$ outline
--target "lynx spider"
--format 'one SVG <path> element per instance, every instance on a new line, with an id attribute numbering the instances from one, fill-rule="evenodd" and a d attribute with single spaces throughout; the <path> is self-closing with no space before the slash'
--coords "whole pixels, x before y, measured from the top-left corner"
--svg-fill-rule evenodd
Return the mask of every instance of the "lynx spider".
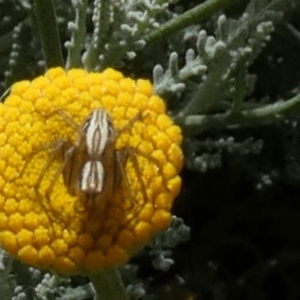
<path id="1" fill-rule="evenodd" d="M 99 108 L 92 111 L 79 127 L 64 111 L 60 110 L 54 112 L 63 118 L 69 126 L 73 128 L 78 134 L 76 141 L 72 142 L 68 139 L 59 139 L 49 144 L 43 146 L 32 153 L 30 158 L 26 162 L 21 172 L 21 176 L 28 164 L 35 155 L 41 151 L 51 148 L 53 149 L 47 161 L 41 170 L 34 186 L 35 193 L 39 196 L 41 196 L 39 189 L 45 175 L 57 156 L 61 156 L 63 160 L 60 166 L 56 171 L 48 187 L 45 192 L 45 197 L 49 200 L 53 189 L 60 175 L 62 174 L 65 186 L 71 195 L 78 195 L 83 201 L 89 205 L 100 201 L 105 197 L 112 197 L 114 193 L 118 188 L 123 178 L 126 188 L 128 189 L 131 205 L 134 205 L 134 200 L 125 170 L 128 158 L 130 158 L 139 182 L 144 200 L 148 201 L 146 190 L 138 164 L 136 154 L 145 157 L 154 163 L 157 167 L 160 174 L 162 175 L 162 170 L 157 160 L 153 157 L 129 146 L 125 146 L 117 151 L 115 148 L 116 142 L 119 136 L 125 131 L 131 128 L 136 121 L 142 118 L 141 112 L 137 114 L 122 128 L 115 131 L 111 118 L 104 109 Z M 45 211 L 48 211 L 46 205 L 42 203 L 45 207 Z M 48 216 L 52 219 L 52 215 Z"/>

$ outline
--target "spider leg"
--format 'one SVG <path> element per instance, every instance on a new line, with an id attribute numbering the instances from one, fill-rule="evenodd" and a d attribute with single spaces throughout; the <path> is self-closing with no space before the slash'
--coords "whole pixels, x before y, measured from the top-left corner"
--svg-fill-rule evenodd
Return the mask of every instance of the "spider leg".
<path id="1" fill-rule="evenodd" d="M 53 150 L 50 155 L 47 161 L 40 172 L 38 177 L 34 186 L 34 191 L 35 189 L 36 194 L 40 195 L 39 190 L 41 183 L 45 175 L 53 162 L 53 161 L 58 155 L 58 153 L 62 148 L 65 142 L 65 140 L 61 140 L 59 141 L 54 142 L 56 143 L 52 143 L 53 147 Z"/>
<path id="2" fill-rule="evenodd" d="M 50 184 L 45 192 L 45 195 L 47 199 L 49 199 L 52 192 L 55 184 L 57 181 L 59 177 L 63 172 L 67 164 L 72 157 L 73 154 L 76 148 L 76 146 L 70 144 L 68 148 L 64 153 L 63 161 L 60 166 L 55 173 L 52 179 Z M 57 151 L 62 150 L 64 146 L 69 144 L 70 143 L 66 142 L 60 145 L 62 146 L 54 151 Z M 54 153 L 54 155 L 56 154 L 58 153 Z"/>
<path id="3" fill-rule="evenodd" d="M 114 179 L 114 183 L 113 192 L 116 192 L 118 189 L 120 185 L 122 179 L 123 179 L 127 189 L 129 193 L 129 195 L 131 207 L 133 207 L 135 202 L 129 182 L 128 178 L 125 171 L 126 164 L 129 156 L 128 151 L 116 150 L 116 158 L 118 167 L 120 171 L 120 176 L 116 170 L 117 169 L 115 166 Z"/>
<path id="4" fill-rule="evenodd" d="M 129 129 L 133 126 L 133 124 L 139 120 L 141 120 L 143 117 L 141 112 L 138 112 L 134 117 L 130 119 L 126 125 L 121 128 L 116 130 L 114 134 L 111 138 L 114 141 L 116 141 L 121 134 L 125 131 Z"/>
<path id="5" fill-rule="evenodd" d="M 129 157 L 131 159 L 133 167 L 135 171 L 139 184 L 140 184 L 143 197 L 146 203 L 150 201 L 149 200 L 146 190 L 146 187 L 142 177 L 138 162 L 132 147 L 128 146 L 125 146 L 125 147 L 119 150 L 120 151 L 124 153 L 122 154 L 127 156 L 126 162 Z M 124 175 L 126 178 L 125 184 L 126 184 L 129 190 L 131 191 L 131 190 L 126 173 L 125 172 L 125 164 L 122 169 L 123 169 Z M 130 201 L 134 202 L 134 200 L 132 200 Z M 133 195 L 132 197 L 131 195 L 132 199 L 133 199 Z M 126 182 L 127 180 L 127 184 Z M 132 196 L 132 193 L 130 192 L 131 193 Z"/>
<path id="6" fill-rule="evenodd" d="M 80 135 L 78 136 L 83 136 L 83 132 L 81 127 L 76 124 L 70 117 L 69 115 L 64 112 L 66 111 L 61 110 L 57 110 L 53 113 L 57 114 L 62 117 L 69 126 L 74 129 L 74 131 L 78 133 Z"/>
<path id="7" fill-rule="evenodd" d="M 66 140 L 61 140 L 59 141 L 54 142 L 56 143 L 51 143 L 56 146 L 55 147 L 49 156 L 48 160 L 47 161 L 44 165 L 35 183 L 34 188 L 35 193 L 40 200 L 40 203 L 49 218 L 53 223 L 57 222 L 57 219 L 60 219 L 62 223 L 64 221 L 57 213 L 54 217 L 52 212 L 53 210 L 52 205 L 51 207 L 50 195 L 57 180 L 62 171 L 64 164 L 63 162 L 60 167 L 56 172 L 49 186 L 45 192 L 44 196 L 40 193 L 39 189 L 42 182 L 47 172 L 51 166 L 53 162 L 57 156 L 61 155 L 60 152 L 68 141 Z M 44 198 L 45 197 L 47 201 L 45 203 Z"/>
<path id="8" fill-rule="evenodd" d="M 43 118 L 48 119 L 56 115 L 58 115 L 64 119 L 67 124 L 77 132 L 77 133 L 82 134 L 82 130 L 81 130 L 80 126 L 77 125 L 72 119 L 64 110 L 60 109 L 57 109 L 53 111 L 52 112 L 45 115 L 39 112 L 38 112 Z"/>
<path id="9" fill-rule="evenodd" d="M 26 159 L 25 163 L 21 170 L 19 174 L 13 181 L 17 180 L 17 179 L 22 177 L 27 168 L 29 164 L 35 156 L 39 153 L 43 151 L 45 151 L 51 148 L 54 149 L 56 149 L 58 145 L 59 145 L 65 141 L 63 140 L 57 140 L 54 142 L 48 143 L 41 146 L 31 153 L 28 159 Z"/>
<path id="10" fill-rule="evenodd" d="M 164 175 L 163 170 L 161 166 L 161 162 L 157 159 L 154 157 L 148 154 L 143 152 L 136 148 L 134 147 L 128 146 L 126 147 L 130 148 L 131 156 L 135 156 L 134 154 L 141 156 L 147 159 L 153 163 L 157 168 L 160 176 L 161 176 L 163 182 L 164 188 L 168 191 L 169 191 L 169 187 L 168 189 L 165 179 L 164 181 Z"/>

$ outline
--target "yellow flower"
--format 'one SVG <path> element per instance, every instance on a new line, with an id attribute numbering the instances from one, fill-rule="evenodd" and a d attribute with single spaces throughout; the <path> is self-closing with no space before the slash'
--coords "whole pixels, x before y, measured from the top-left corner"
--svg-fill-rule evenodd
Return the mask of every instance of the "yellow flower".
<path id="1" fill-rule="evenodd" d="M 183 163 L 183 157 L 179 146 L 182 140 L 181 131 L 166 114 L 166 109 L 162 100 L 154 94 L 151 83 L 146 80 L 133 80 L 112 69 L 108 69 L 101 73 L 89 73 L 80 69 L 66 71 L 61 68 L 54 68 L 32 81 L 22 81 L 14 84 L 4 104 L 0 105 L 0 243 L 5 250 L 23 262 L 35 267 L 50 269 L 63 274 L 90 273 L 122 265 L 159 231 L 167 227 L 171 219 L 170 210 L 174 199 L 179 193 L 181 181 L 178 175 Z M 112 198 L 103 203 L 85 203 L 80 197 L 69 194 L 61 173 L 55 182 L 53 178 L 63 163 L 63 156 L 54 155 L 55 147 L 59 142 L 67 139 L 75 143 L 79 132 L 57 112 L 62 110 L 78 127 L 94 109 L 102 107 L 110 116 L 116 130 L 123 127 L 141 111 L 142 116 L 117 138 L 116 149 L 128 146 L 138 150 L 135 154 L 137 165 L 130 159 L 126 162 L 125 169 L 127 184 L 123 180 Z M 52 183 L 53 188 L 48 196 L 47 192 Z M 36 180 L 43 175 L 39 186 Z"/>

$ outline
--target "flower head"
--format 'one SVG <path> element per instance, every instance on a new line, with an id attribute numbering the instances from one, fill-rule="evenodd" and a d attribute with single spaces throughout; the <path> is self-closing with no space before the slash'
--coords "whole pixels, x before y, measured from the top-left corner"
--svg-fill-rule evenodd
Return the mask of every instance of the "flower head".
<path id="1" fill-rule="evenodd" d="M 32 266 L 46 268 L 65 274 L 88 273 L 122 265 L 149 240 L 158 231 L 167 227 L 171 219 L 170 210 L 174 199 L 179 193 L 181 182 L 178 174 L 182 166 L 183 158 L 180 146 L 182 138 L 180 130 L 166 114 L 166 109 L 162 100 L 154 94 L 150 82 L 146 80 L 133 80 L 112 69 L 108 69 L 101 73 L 89 73 L 80 69 L 66 71 L 61 68 L 54 68 L 32 81 L 22 81 L 14 84 L 4 104 L 0 105 L 0 241 L 3 248 L 21 261 Z M 115 144 L 115 151 L 128 147 L 138 150 L 124 162 L 124 174 L 111 197 L 102 197 L 100 203 L 86 203 L 80 196 L 70 193 L 63 177 L 63 169 L 66 162 L 59 146 L 65 141 L 75 146 L 80 131 L 80 125 L 95 108 L 102 108 L 109 115 L 116 130 L 123 128 L 140 112 L 141 116 L 120 133 Z"/>

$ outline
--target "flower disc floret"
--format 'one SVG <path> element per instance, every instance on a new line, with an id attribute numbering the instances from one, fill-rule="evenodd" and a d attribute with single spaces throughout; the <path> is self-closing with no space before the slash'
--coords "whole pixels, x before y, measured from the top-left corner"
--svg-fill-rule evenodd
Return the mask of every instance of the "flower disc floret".
<path id="1" fill-rule="evenodd" d="M 89 73 L 81 69 L 74 69 L 66 71 L 61 68 L 53 68 L 34 80 L 15 83 L 4 103 L 0 105 L 0 225 L 0 241 L 3 248 L 23 262 L 32 266 L 50 269 L 63 274 L 73 274 L 97 272 L 107 268 L 117 267 L 123 264 L 159 231 L 167 227 L 171 219 L 170 210 L 174 199 L 179 193 L 181 182 L 178 174 L 182 166 L 183 159 L 180 147 L 182 138 L 180 130 L 167 115 L 164 103 L 153 91 L 150 81 L 140 79 L 135 81 L 112 69 L 108 69 L 101 73 Z M 78 196 L 70 195 L 60 172 L 57 181 L 53 179 L 64 162 L 63 155 L 54 155 L 56 146 L 63 140 L 75 142 L 78 137 L 78 131 L 75 127 L 79 127 L 89 114 L 98 107 L 104 109 L 111 118 L 115 130 L 122 128 L 140 112 L 141 117 L 119 136 L 116 142 L 115 151 L 128 147 L 138 150 L 133 154 L 136 159 L 128 159 L 124 167 L 127 180 L 122 179 L 113 196 L 98 203 L 87 203 Z M 57 112 L 63 112 L 72 122 L 73 126 Z M 42 180 L 36 185 L 42 173 Z M 52 184 L 51 193 L 47 193 Z"/>

